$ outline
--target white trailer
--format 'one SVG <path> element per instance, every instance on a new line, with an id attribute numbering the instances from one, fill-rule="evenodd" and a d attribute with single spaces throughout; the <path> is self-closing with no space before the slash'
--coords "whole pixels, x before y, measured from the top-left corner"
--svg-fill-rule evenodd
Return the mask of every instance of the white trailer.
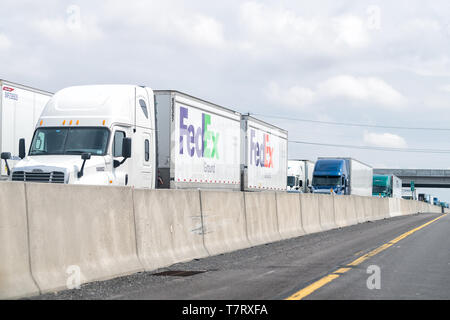
<path id="1" fill-rule="evenodd" d="M 287 191 L 296 191 L 305 193 L 310 192 L 310 186 L 312 182 L 313 173 L 314 169 L 314 162 L 307 160 L 288 160 L 287 187 Z"/>
<path id="2" fill-rule="evenodd" d="M 144 188 L 177 188 L 240 189 L 240 114 L 222 107 L 176 91 L 154 91 L 150 88 L 131 85 L 94 85 L 69 87 L 58 91 L 49 102 L 39 118 L 28 155 L 16 165 L 11 174 L 11 180 L 77 184 L 105 185 L 127 185 Z"/>
<path id="3" fill-rule="evenodd" d="M 391 184 L 392 182 L 392 197 L 395 198 L 402 198 L 402 180 L 398 177 L 394 175 L 392 175 L 391 180 L 392 178 Z"/>
<path id="4" fill-rule="evenodd" d="M 287 154 L 288 148 L 287 143 L 288 139 L 288 135 L 287 131 L 257 119 L 248 115 L 242 115 L 241 120 L 241 157 L 242 191 L 276 190 L 285 191 L 287 187 Z"/>
<path id="5" fill-rule="evenodd" d="M 162 90 L 155 90 L 157 128 L 158 174 L 158 188 L 207 188 L 240 190 L 240 113 L 233 111 L 212 103 L 176 91 Z"/>
<path id="6" fill-rule="evenodd" d="M 21 159 L 18 157 L 19 141 L 20 138 L 24 138 L 27 143 L 31 141 L 36 124 L 39 117 L 46 104 L 52 95 L 52 93 L 30 87 L 5 80 L 0 80 L 0 88 L 1 92 L 0 105 L 0 152 L 9 152 L 13 155 L 8 163 L 11 169 Z M 2 163 L 0 171 L 0 175 L 3 179 L 7 179 L 7 173 L 6 166 Z"/>
<path id="7" fill-rule="evenodd" d="M 368 196 L 372 197 L 373 179 L 373 168 L 370 166 L 358 160 L 351 158 L 347 158 L 350 165 L 350 195 Z"/>
<path id="8" fill-rule="evenodd" d="M 416 188 L 413 192 L 410 187 L 403 187 L 402 190 L 402 198 L 404 199 L 413 200 L 417 200 L 418 198 L 417 194 L 417 190 Z"/>

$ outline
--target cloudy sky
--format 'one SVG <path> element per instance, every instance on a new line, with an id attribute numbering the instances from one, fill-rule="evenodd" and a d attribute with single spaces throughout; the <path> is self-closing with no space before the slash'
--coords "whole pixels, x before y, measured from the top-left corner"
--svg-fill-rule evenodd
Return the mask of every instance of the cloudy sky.
<path id="1" fill-rule="evenodd" d="M 450 150 L 450 131 L 384 129 L 371 127 L 334 126 L 268 117 L 275 116 L 286 118 L 403 127 L 450 128 L 450 2 L 437 0 L 431 2 L 406 0 L 388 1 L 334 1 L 205 1 L 59 1 L 54 0 L 32 1 L 2 0 L 0 15 L 0 78 L 17 82 L 54 92 L 64 87 L 78 84 L 123 83 L 146 85 L 155 89 L 176 89 L 239 111 L 261 114 L 260 118 L 287 129 L 291 140 L 320 143 L 399 148 Z M 289 157 L 315 160 L 319 156 L 352 156 L 375 167 L 406 168 L 450 168 L 450 154 L 410 153 L 351 149 L 289 143 Z M 450 192 L 436 189 L 436 193 L 450 201 Z"/>

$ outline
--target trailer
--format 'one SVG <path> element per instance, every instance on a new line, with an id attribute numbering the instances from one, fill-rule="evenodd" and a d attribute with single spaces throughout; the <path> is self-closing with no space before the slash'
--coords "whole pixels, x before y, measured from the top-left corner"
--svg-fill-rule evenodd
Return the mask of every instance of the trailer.
<path id="1" fill-rule="evenodd" d="M 156 110 L 157 145 L 158 188 L 182 189 L 187 188 L 206 188 L 240 190 L 240 113 L 178 91 L 168 90 L 154 90 Z"/>
<path id="2" fill-rule="evenodd" d="M 28 148 L 38 119 L 47 102 L 53 94 L 49 92 L 9 81 L 0 79 L 0 88 L 1 92 L 0 105 L 0 153 L 8 151 L 12 154 L 9 163 L 10 168 L 14 167 L 20 159 L 18 156 L 19 142 L 19 138 L 24 138 L 27 143 L 26 147 Z M 7 179 L 7 170 L 5 165 L 1 165 L 0 173 L 1 179 Z"/>
<path id="3" fill-rule="evenodd" d="M 398 177 L 394 175 L 391 176 L 392 193 L 392 197 L 401 199 L 402 197 L 402 180 Z"/>
<path id="4" fill-rule="evenodd" d="M 284 192 L 287 188 L 287 170 L 288 132 L 285 130 L 247 115 L 241 115 L 241 179 L 242 183 L 241 190 L 246 191 L 276 190 Z"/>

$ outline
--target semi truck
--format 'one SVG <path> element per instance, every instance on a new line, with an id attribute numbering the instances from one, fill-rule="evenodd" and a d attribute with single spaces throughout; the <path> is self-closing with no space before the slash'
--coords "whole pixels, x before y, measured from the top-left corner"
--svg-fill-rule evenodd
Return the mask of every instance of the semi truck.
<path id="1" fill-rule="evenodd" d="M 440 200 L 436 197 L 433 197 L 433 204 L 438 206 L 440 204 Z"/>
<path id="2" fill-rule="evenodd" d="M 372 196 L 373 172 L 373 168 L 370 166 L 352 158 L 326 157 L 319 157 L 315 164 L 312 183 L 312 189 L 313 193 L 324 193 L 328 194 L 332 193 L 340 195 L 349 195 Z"/>
<path id="3" fill-rule="evenodd" d="M 420 193 L 418 196 L 418 200 L 423 202 L 430 203 L 431 205 L 432 201 L 432 196 L 428 194 Z"/>
<path id="4" fill-rule="evenodd" d="M 398 198 L 402 199 L 402 180 L 394 175 L 373 175 L 373 193 L 372 191 L 373 196 L 386 197 Z"/>
<path id="5" fill-rule="evenodd" d="M 411 188 L 407 187 L 403 187 L 402 190 L 402 197 L 403 199 L 412 200 L 418 200 L 418 198 L 417 189 L 416 189 L 412 191 Z"/>
<path id="6" fill-rule="evenodd" d="M 241 190 L 241 114 L 229 109 L 175 90 L 153 90 L 149 87 L 130 85 L 90 85 L 69 87 L 58 91 L 49 101 L 38 120 L 27 154 L 24 139 L 20 139 L 19 155 L 22 160 L 11 170 L 10 181 L 31 181 L 53 183 L 103 185 L 126 185 L 141 188 L 161 188 L 180 189 L 191 188 Z M 259 160 L 258 164 L 265 164 L 266 159 L 271 162 L 270 169 L 276 168 L 275 157 L 286 157 L 287 148 L 276 150 L 274 140 L 252 140 L 257 143 L 255 159 Z M 7 164 L 11 157 L 10 153 L 4 151 L 1 156 Z M 268 172 L 257 170 L 256 174 Z M 280 173 L 284 171 L 280 163 Z"/>
<path id="7" fill-rule="evenodd" d="M 288 160 L 287 188 L 288 192 L 294 192 L 309 193 L 312 181 L 313 174 L 314 168 L 314 162 L 309 160 L 296 160 Z"/>
<path id="8" fill-rule="evenodd" d="M 13 168 L 20 159 L 17 154 L 19 147 L 19 138 L 23 138 L 29 143 L 32 137 L 37 120 L 49 99 L 53 94 L 49 92 L 9 81 L 0 79 L 0 88 L 1 92 L 0 105 L 0 152 L 5 151 L 9 151 L 13 152 L 8 165 Z M 0 180 L 7 179 L 8 168 L 4 165 L 0 165 Z M 30 146 L 27 143 L 26 148 Z"/>
<path id="9" fill-rule="evenodd" d="M 288 132 L 285 130 L 257 119 L 249 115 L 241 115 L 241 171 L 242 175 L 241 179 L 242 185 L 241 190 L 246 191 L 274 190 L 281 191 L 285 191 L 287 187 L 286 179 L 287 173 L 287 156 Z"/>

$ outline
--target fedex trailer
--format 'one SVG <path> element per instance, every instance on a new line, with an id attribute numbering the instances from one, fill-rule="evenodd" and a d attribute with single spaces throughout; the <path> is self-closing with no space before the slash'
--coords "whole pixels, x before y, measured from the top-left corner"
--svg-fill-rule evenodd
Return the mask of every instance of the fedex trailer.
<path id="1" fill-rule="evenodd" d="M 11 180 L 56 183 L 105 185 L 127 185 L 144 188 L 199 188 L 240 190 L 240 114 L 225 108 L 177 91 L 154 91 L 150 88 L 131 85 L 92 85 L 71 87 L 60 90 L 51 98 L 39 118 L 26 157 L 23 139 L 19 149 L 23 158 L 11 172 Z M 2 158 L 8 162 L 11 158 L 10 153 L 2 152 Z"/>
<path id="2" fill-rule="evenodd" d="M 240 190 L 240 113 L 177 91 L 163 90 L 155 90 L 157 140 L 158 188 L 207 188 Z"/>
<path id="3" fill-rule="evenodd" d="M 10 168 L 15 166 L 20 159 L 17 154 L 19 147 L 19 139 L 24 137 L 28 144 L 32 137 L 35 126 L 40 115 L 46 104 L 52 95 L 52 93 L 4 80 L 0 80 L 0 88 L 1 92 L 0 105 L 0 152 L 9 150 L 12 154 L 9 164 Z M 1 165 L 0 175 L 3 179 L 7 179 L 7 166 Z"/>
<path id="4" fill-rule="evenodd" d="M 241 120 L 241 171 L 242 191 L 251 191 L 274 190 L 285 191 L 287 188 L 287 169 L 288 133 L 287 131 L 262 121 L 248 115 L 242 115 Z"/>

